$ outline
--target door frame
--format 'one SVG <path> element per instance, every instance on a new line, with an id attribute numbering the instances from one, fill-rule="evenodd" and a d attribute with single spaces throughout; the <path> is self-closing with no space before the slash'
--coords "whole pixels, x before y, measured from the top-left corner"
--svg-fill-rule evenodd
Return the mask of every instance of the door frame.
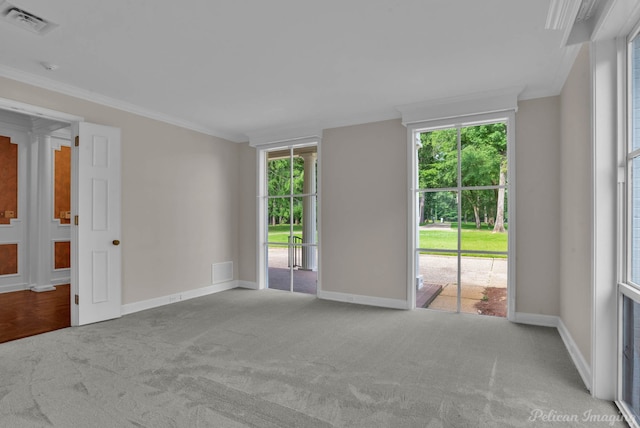
<path id="1" fill-rule="evenodd" d="M 10 99 L 0 98 L 0 110 L 4 110 L 47 119 L 68 123 L 70 127 L 77 127 L 77 124 L 85 121 L 84 117 L 79 116 L 45 108 L 13 100 Z M 78 320 L 78 312 L 74 300 L 74 284 L 71 284 L 70 302 L 71 308 L 71 325 L 75 326 L 79 325 Z M 78 278 L 78 265 L 72 261 L 70 269 L 71 278 Z M 71 233 L 71 246 L 77 246 L 77 233 Z M 72 173 L 72 193 L 74 189 L 77 193 L 77 183 L 74 184 L 74 179 L 77 180 L 76 176 Z M 73 172 L 77 167 L 72 163 L 71 167 Z"/>
<path id="2" fill-rule="evenodd" d="M 408 228 L 407 288 L 408 303 L 411 310 L 416 308 L 416 271 L 417 263 L 416 258 L 417 211 L 417 160 L 416 135 L 427 130 L 454 128 L 461 126 L 471 126 L 479 124 L 503 122 L 507 125 L 507 160 L 508 164 L 506 189 L 509 196 L 509 218 L 507 271 L 507 320 L 514 321 L 516 317 L 515 308 L 516 289 L 515 285 L 516 275 L 516 191 L 516 173 L 515 140 L 516 130 L 515 110 L 505 110 L 492 113 L 482 113 L 465 115 L 444 119 L 435 119 L 407 124 L 408 194 L 409 207 L 408 212 Z"/>
<path id="3" fill-rule="evenodd" d="M 266 249 L 268 240 L 268 230 L 266 216 L 266 202 L 268 196 L 267 179 L 267 153 L 278 148 L 286 148 L 315 145 L 317 149 L 316 180 L 316 221 L 317 227 L 316 231 L 318 239 L 315 246 L 317 253 L 317 278 L 316 297 L 322 290 L 321 276 L 322 264 L 320 247 L 321 243 L 321 180 L 321 133 L 317 133 L 318 136 L 287 139 L 272 143 L 261 143 L 252 145 L 256 147 L 257 195 L 256 219 L 257 241 L 257 249 L 256 253 L 257 261 L 257 289 L 266 289 L 268 284 L 268 253 Z"/>

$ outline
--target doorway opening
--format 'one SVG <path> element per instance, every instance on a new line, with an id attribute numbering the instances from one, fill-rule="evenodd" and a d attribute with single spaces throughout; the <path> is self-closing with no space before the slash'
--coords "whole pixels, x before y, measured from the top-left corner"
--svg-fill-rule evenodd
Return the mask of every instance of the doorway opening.
<path id="1" fill-rule="evenodd" d="M 413 131 L 414 155 L 414 171 L 413 184 L 415 203 L 413 247 L 415 282 L 415 307 L 466 313 L 507 317 L 509 296 L 509 198 L 514 196 L 509 189 L 509 120 L 507 118 L 481 122 L 471 122 L 433 128 L 417 129 Z"/>
<path id="2" fill-rule="evenodd" d="M 264 243 L 266 257 L 265 270 L 266 288 L 317 295 L 318 271 L 318 246 L 317 207 L 318 203 L 317 172 L 318 145 L 315 143 L 303 145 L 293 145 L 264 150 L 265 171 L 262 202 L 264 213 L 262 220 L 265 232 Z"/>
<path id="3" fill-rule="evenodd" d="M 69 123 L 0 109 L 0 300 L 5 308 L 0 316 L 3 327 L 0 337 L 1 342 L 70 326 L 71 322 L 70 304 L 71 260 L 71 129 Z"/>

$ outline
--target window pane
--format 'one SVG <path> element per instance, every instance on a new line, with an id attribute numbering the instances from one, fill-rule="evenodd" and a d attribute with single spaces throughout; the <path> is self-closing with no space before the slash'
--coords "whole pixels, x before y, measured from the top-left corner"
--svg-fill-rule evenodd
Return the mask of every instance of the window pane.
<path id="1" fill-rule="evenodd" d="M 453 227 L 452 223 L 457 222 L 457 192 L 428 192 L 420 193 L 419 197 L 420 223 L 418 248 L 457 250 L 458 249 L 457 227 Z"/>
<path id="2" fill-rule="evenodd" d="M 461 246 L 462 250 L 487 251 L 495 251 L 508 252 L 507 192 L 503 189 L 495 189 L 493 190 L 466 190 L 462 192 L 462 203 Z"/>
<path id="3" fill-rule="evenodd" d="M 631 88 L 632 118 L 632 135 L 631 142 L 632 150 L 640 149 L 640 37 L 636 37 L 632 43 L 632 51 Z"/>
<path id="4" fill-rule="evenodd" d="M 444 188 L 457 187 L 457 181 L 458 158 L 457 153 L 457 129 L 436 130 L 419 134 L 420 140 L 422 146 L 418 151 L 418 188 L 423 189 Z"/>
<path id="5" fill-rule="evenodd" d="M 500 257 L 489 254 L 484 255 L 476 254 L 472 256 L 461 256 L 461 312 L 466 313 L 506 317 L 507 303 L 507 276 L 508 264 L 506 256 Z"/>
<path id="6" fill-rule="evenodd" d="M 289 195 L 291 192 L 291 180 L 290 159 L 289 157 L 283 158 L 278 158 L 277 155 L 273 155 L 275 159 L 270 152 L 268 163 L 268 179 L 267 183 L 269 196 L 274 196 Z"/>
<path id="7" fill-rule="evenodd" d="M 294 149 L 294 194 L 309 194 L 317 192 L 317 146 L 311 146 L 299 147 Z M 308 171 L 310 177 L 304 178 Z"/>
<path id="8" fill-rule="evenodd" d="M 416 280 L 416 308 L 428 308 L 456 312 L 457 310 L 457 297 L 458 293 L 457 282 L 458 263 L 457 256 L 436 255 L 428 254 L 419 254 L 417 258 L 417 265 L 418 277 Z"/>
<path id="9" fill-rule="evenodd" d="M 623 350 L 622 363 L 623 367 L 622 386 L 622 399 L 628 406 L 635 416 L 636 420 L 640 420 L 640 304 L 625 296 L 623 299 Z"/>
<path id="10" fill-rule="evenodd" d="M 640 158 L 634 158 L 630 165 L 632 173 L 631 182 L 632 201 L 631 202 L 631 256 L 629 262 L 630 265 L 631 281 L 636 284 L 640 284 L 640 198 Z"/>
<path id="11" fill-rule="evenodd" d="M 273 245 L 269 245 L 268 250 L 268 288 L 290 291 L 291 285 L 291 270 L 288 264 L 292 262 L 292 255 L 288 247 L 289 246 Z"/>
<path id="12" fill-rule="evenodd" d="M 288 243 L 290 232 L 290 225 L 291 197 L 283 197 L 281 198 L 271 198 L 267 199 L 268 242 L 277 243 Z M 294 235 L 300 230 L 300 226 L 294 225 Z"/>
<path id="13" fill-rule="evenodd" d="M 491 124 L 466 127 L 461 129 L 461 167 L 462 187 L 475 186 L 505 185 L 507 172 L 507 148 L 506 125 L 502 123 Z"/>

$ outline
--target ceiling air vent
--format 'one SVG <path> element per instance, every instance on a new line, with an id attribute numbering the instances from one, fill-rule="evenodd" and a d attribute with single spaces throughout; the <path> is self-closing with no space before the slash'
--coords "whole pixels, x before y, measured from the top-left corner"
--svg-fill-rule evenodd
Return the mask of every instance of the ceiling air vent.
<path id="1" fill-rule="evenodd" d="M 4 9 L 3 14 L 5 20 L 31 32 L 42 35 L 46 33 L 57 26 L 57 25 L 40 17 L 11 5 L 9 5 Z"/>

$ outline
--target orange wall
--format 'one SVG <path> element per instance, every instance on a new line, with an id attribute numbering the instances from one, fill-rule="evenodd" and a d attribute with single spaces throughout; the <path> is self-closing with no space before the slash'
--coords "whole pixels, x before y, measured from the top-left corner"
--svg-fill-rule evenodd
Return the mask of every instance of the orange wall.
<path id="1" fill-rule="evenodd" d="M 2 244 L 0 247 L 0 275 L 17 274 L 18 272 L 18 244 Z"/>
<path id="2" fill-rule="evenodd" d="M 0 224 L 10 224 L 10 217 L 5 216 L 7 211 L 13 211 L 15 218 L 18 214 L 18 152 L 16 144 L 11 144 L 11 138 L 4 136 L 0 136 Z"/>
<path id="3" fill-rule="evenodd" d="M 71 151 L 70 147 L 62 146 L 60 150 L 54 151 L 55 155 L 54 166 L 55 170 L 54 181 L 54 218 L 59 219 L 61 224 L 69 224 L 71 219 L 62 217 L 60 212 L 65 213 L 70 212 L 71 169 Z"/>
<path id="4" fill-rule="evenodd" d="M 71 267 L 70 258 L 70 241 L 64 242 L 54 242 L 54 269 L 66 269 Z"/>

